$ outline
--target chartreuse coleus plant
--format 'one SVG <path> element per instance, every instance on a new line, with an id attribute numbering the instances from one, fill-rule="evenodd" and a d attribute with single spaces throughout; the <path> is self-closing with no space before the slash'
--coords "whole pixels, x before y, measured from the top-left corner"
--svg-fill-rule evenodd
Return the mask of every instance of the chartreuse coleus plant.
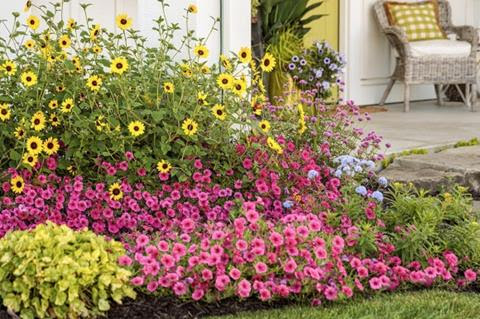
<path id="1" fill-rule="evenodd" d="M 108 241 L 103 237 L 86 230 L 76 232 L 65 226 L 59 226 L 50 222 L 28 231 L 13 231 L 0 240 L 0 299 L 9 310 L 20 314 L 21 318 L 68 318 L 95 317 L 101 315 L 110 309 L 109 299 L 112 299 L 119 304 L 125 296 L 135 298 L 135 292 L 129 284 L 130 271 L 121 267 L 117 263 L 117 259 L 125 253 L 121 243 L 113 241 Z"/>

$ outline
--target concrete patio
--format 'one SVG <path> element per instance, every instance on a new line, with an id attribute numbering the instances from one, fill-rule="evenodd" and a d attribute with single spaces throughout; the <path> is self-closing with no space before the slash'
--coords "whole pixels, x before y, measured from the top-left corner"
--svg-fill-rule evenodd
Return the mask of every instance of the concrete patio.
<path id="1" fill-rule="evenodd" d="M 412 103 L 410 113 L 403 113 L 403 104 L 396 104 L 386 105 L 387 112 L 379 112 L 371 114 L 372 120 L 365 124 L 364 128 L 369 131 L 373 130 L 383 137 L 385 142 L 389 142 L 392 146 L 387 152 L 387 154 L 409 149 L 425 148 L 430 149 L 452 145 L 461 140 L 469 140 L 475 137 L 480 137 L 480 106 L 477 107 L 478 112 L 472 112 L 468 111 L 467 107 L 460 103 L 447 103 L 443 106 L 438 106 L 435 101 L 423 101 Z"/>

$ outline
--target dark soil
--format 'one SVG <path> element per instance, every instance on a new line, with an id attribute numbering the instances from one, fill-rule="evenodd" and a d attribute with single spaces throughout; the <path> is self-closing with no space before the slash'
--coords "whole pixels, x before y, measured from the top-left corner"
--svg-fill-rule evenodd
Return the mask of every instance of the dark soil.
<path id="1" fill-rule="evenodd" d="M 124 300 L 123 304 L 119 305 L 112 301 L 111 304 L 112 309 L 107 314 L 106 319 L 187 319 L 202 318 L 210 316 L 217 316 L 233 314 L 245 311 L 253 311 L 279 308 L 294 304 L 298 304 L 298 302 L 285 300 L 280 300 L 269 303 L 261 301 L 257 299 L 250 299 L 242 301 L 234 298 L 221 301 L 217 303 L 205 303 L 189 301 L 185 302 L 176 298 L 168 297 L 156 297 L 138 293 L 136 300 Z M 12 319 L 12 318 L 2 306 L 0 309 L 0 319 Z"/>
<path id="2" fill-rule="evenodd" d="M 281 300 L 269 303 L 254 299 L 239 301 L 238 298 L 223 300 L 217 303 L 184 302 L 176 298 L 168 297 L 157 297 L 139 294 L 135 300 L 130 300 L 124 301 L 123 305 L 112 304 L 112 308 L 108 313 L 106 318 L 111 319 L 167 319 L 165 318 L 186 319 L 201 318 L 211 316 L 217 316 L 233 314 L 244 311 L 253 311 L 271 309 L 284 307 L 295 303 L 295 301 Z"/>

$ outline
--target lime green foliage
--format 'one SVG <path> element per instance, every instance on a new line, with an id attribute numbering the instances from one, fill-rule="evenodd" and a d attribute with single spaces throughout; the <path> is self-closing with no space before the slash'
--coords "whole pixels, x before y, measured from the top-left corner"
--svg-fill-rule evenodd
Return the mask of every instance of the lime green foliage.
<path id="1" fill-rule="evenodd" d="M 389 156 L 382 161 L 382 166 L 384 169 L 386 168 L 393 163 L 396 158 L 401 157 L 413 155 L 423 155 L 428 154 L 428 150 L 424 149 L 413 149 L 411 150 L 406 150 L 399 153 L 393 154 Z"/>
<path id="2" fill-rule="evenodd" d="M 90 231 L 84 231 L 76 232 L 65 226 L 59 226 L 52 223 L 37 226 L 32 231 L 16 231 L 8 234 L 0 240 L 0 299 L 6 307 L 17 313 L 23 318 L 65 318 L 94 317 L 100 315 L 109 310 L 109 299 L 111 298 L 118 303 L 127 296 L 135 299 L 135 292 L 129 284 L 130 272 L 117 264 L 117 259 L 125 253 L 121 243 L 113 241 L 108 241 Z"/>
<path id="3" fill-rule="evenodd" d="M 465 265 L 470 266 L 480 266 L 480 226 L 477 221 L 478 217 L 473 212 L 471 196 L 467 193 L 467 189 L 459 186 L 455 187 L 451 192 L 446 192 L 436 197 L 429 195 L 423 191 L 417 191 L 413 185 L 406 185 L 395 183 L 390 194 L 391 204 L 380 217 L 388 225 L 389 235 L 396 248 L 396 253 L 407 263 L 414 260 L 422 260 L 426 257 L 438 255 L 445 251 L 453 251 L 459 256 L 469 257 Z"/>
<path id="4" fill-rule="evenodd" d="M 292 56 L 301 54 L 303 43 L 302 37 L 295 33 L 292 28 L 288 28 L 280 32 L 273 37 L 270 45 L 268 46 L 267 51 L 271 53 L 275 58 L 279 67 L 275 68 L 270 75 L 269 82 L 269 91 L 270 97 L 283 96 L 285 89 L 285 85 L 291 82 L 289 74 L 282 67 L 289 63 Z"/>
<path id="5" fill-rule="evenodd" d="M 467 141 L 461 141 L 457 142 L 454 146 L 454 148 L 466 147 L 471 146 L 475 146 L 480 144 L 480 142 L 478 138 L 472 138 L 471 140 Z"/>
<path id="6" fill-rule="evenodd" d="M 260 4 L 260 0 L 252 0 L 251 3 L 251 8 L 252 6 L 251 13 L 252 17 L 256 17 L 258 14 L 258 9 L 261 3 Z"/>
<path id="7" fill-rule="evenodd" d="M 478 318 L 480 311 L 480 295 L 472 293 L 457 293 L 444 291 L 433 290 L 429 291 L 410 292 L 391 294 L 381 294 L 371 299 L 360 299 L 342 303 L 336 303 L 326 307 L 322 306 L 315 308 L 310 306 L 296 307 L 266 311 L 247 313 L 229 316 L 218 317 L 218 319 L 252 319 L 256 318 L 271 319 L 288 319 L 292 318 L 299 319 L 375 319 L 379 318 L 400 319 L 439 319 Z"/>

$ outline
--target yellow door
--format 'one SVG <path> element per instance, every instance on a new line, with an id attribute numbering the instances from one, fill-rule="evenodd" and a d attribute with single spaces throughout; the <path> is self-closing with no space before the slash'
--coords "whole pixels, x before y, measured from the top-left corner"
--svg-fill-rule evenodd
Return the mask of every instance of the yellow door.
<path id="1" fill-rule="evenodd" d="M 304 39 L 305 44 L 308 48 L 314 41 L 326 40 L 334 49 L 338 50 L 339 46 L 339 0 L 310 0 L 309 5 L 323 1 L 324 3 L 319 7 L 314 10 L 311 14 L 324 14 L 326 15 L 308 25 L 311 29 Z"/>

